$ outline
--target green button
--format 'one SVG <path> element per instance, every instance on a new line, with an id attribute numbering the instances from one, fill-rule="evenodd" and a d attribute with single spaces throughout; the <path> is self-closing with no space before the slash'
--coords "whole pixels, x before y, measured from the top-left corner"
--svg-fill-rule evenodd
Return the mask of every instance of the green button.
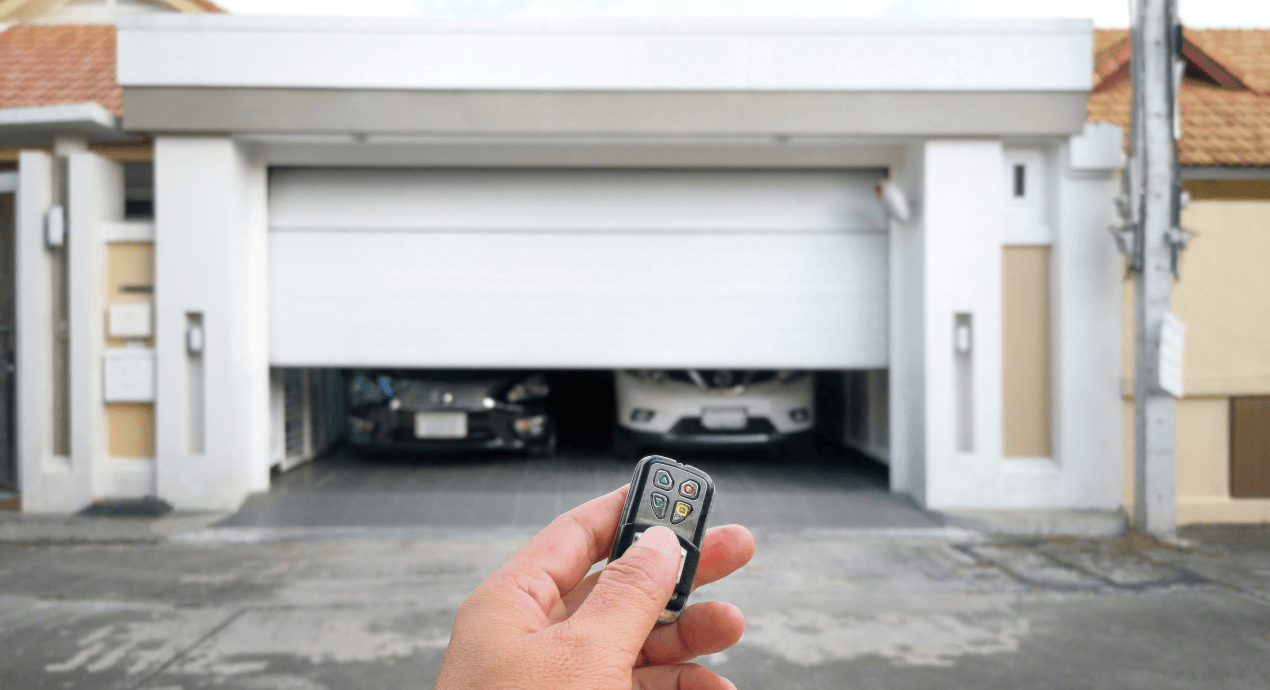
<path id="1" fill-rule="evenodd" d="M 653 504 L 658 507 L 660 507 L 665 504 L 666 500 L 663 496 L 658 495 L 654 495 L 652 498 Z"/>

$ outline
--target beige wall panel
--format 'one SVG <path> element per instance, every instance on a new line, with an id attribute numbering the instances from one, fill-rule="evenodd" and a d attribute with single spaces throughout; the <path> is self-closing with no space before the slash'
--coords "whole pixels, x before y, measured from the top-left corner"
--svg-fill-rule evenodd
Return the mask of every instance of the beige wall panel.
<path id="1" fill-rule="evenodd" d="M 108 246 L 108 257 L 106 299 L 107 303 L 129 302 L 127 303 L 152 302 L 153 293 L 129 291 L 123 288 L 130 286 L 154 286 L 154 258 L 153 243 L 113 243 Z M 110 347 L 120 347 L 125 344 L 122 339 L 112 338 L 107 340 Z M 152 338 L 149 344 L 153 344 Z"/>
<path id="2" fill-rule="evenodd" d="M 1196 382 L 1194 394 L 1220 395 L 1259 393 L 1270 394 L 1270 298 L 1270 273 L 1265 266 L 1270 253 L 1270 201 L 1195 200 L 1182 216 L 1182 225 L 1196 234 L 1182 258 L 1181 277 L 1174 291 L 1174 311 L 1187 326 L 1185 358 L 1186 383 Z"/>
<path id="3" fill-rule="evenodd" d="M 107 405 L 107 414 L 109 439 L 108 452 L 111 457 L 150 457 L 154 455 L 154 421 L 153 405 L 148 403 L 112 403 Z"/>
<path id="4" fill-rule="evenodd" d="M 1121 298 L 1122 353 L 1123 373 L 1126 397 L 1131 397 L 1133 392 L 1132 385 L 1134 374 L 1134 326 L 1135 322 L 1134 309 L 1134 282 L 1130 277 L 1122 281 Z"/>
<path id="5" fill-rule="evenodd" d="M 1050 247 L 1044 246 L 1004 247 L 1002 261 L 1003 407 L 1003 444 L 1005 457 L 1046 457 L 1051 455 L 1051 408 L 1049 280 Z"/>
<path id="6" fill-rule="evenodd" d="M 1133 424 L 1134 416 L 1133 402 L 1130 398 L 1122 401 L 1121 413 L 1122 419 L 1122 498 L 1125 509 L 1129 515 L 1133 515 L 1134 497 L 1134 428 Z"/>
<path id="7" fill-rule="evenodd" d="M 1175 454 L 1176 494 L 1178 498 L 1225 497 L 1229 495 L 1229 400 L 1225 398 L 1196 398 L 1178 400 L 1175 409 Z"/>

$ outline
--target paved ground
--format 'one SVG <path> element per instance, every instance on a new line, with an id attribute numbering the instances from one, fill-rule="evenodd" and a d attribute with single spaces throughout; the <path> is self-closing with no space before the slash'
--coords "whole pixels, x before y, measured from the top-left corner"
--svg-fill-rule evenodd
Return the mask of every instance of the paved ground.
<path id="1" fill-rule="evenodd" d="M 276 478 L 272 492 L 253 496 L 241 510 L 221 526 L 234 528 L 466 526 L 481 527 L 507 526 L 540 527 L 565 510 L 629 482 L 633 461 L 595 453 L 566 453 L 554 458 L 526 458 L 502 455 L 466 456 L 423 461 L 417 457 L 363 457 L 344 448 L 331 454 Z M 888 493 L 884 470 L 870 461 L 843 451 L 823 447 L 810 454 L 776 460 L 763 455 L 676 454 L 675 458 L 706 470 L 719 487 L 712 522 L 776 528 L 827 527 L 919 528 L 939 526 L 942 521 L 914 506 L 910 500 Z"/>
<path id="2" fill-rule="evenodd" d="M 608 490 L 627 462 L 606 469 L 567 458 L 519 468 L 526 479 L 512 483 L 515 464 L 491 459 L 414 471 L 397 463 L 373 464 L 360 476 L 351 457 L 341 455 L 278 482 L 278 490 L 218 527 L 225 516 L 171 515 L 161 519 L 1 518 L 0 588 L 0 688 L 197 688 L 307 690 L 326 688 L 427 688 L 435 677 L 455 610 L 466 594 L 532 533 L 535 507 L 477 524 L 428 524 L 437 514 L 402 508 L 450 494 L 496 503 L 520 497 L 565 502 L 589 488 Z M 945 525 L 881 492 L 866 469 L 836 468 L 831 457 L 804 470 L 769 473 L 755 462 L 709 468 L 741 497 L 744 477 L 759 479 L 728 511 L 753 522 L 759 548 L 753 564 L 696 596 L 734 601 L 747 613 L 748 630 L 737 648 L 702 660 L 744 688 L 1270 688 L 1270 528 L 1190 529 L 1186 549 L 1139 540 L 999 540 Z M 319 528 L 297 524 L 308 518 L 284 506 L 357 493 L 350 483 L 365 482 L 362 498 L 378 503 L 394 497 L 405 503 L 380 509 L 349 509 L 342 524 L 328 518 Z M 861 525 L 824 526 L 832 514 L 821 496 L 878 507 Z M 800 520 L 785 520 L 755 499 L 769 482 L 797 503 Z M 461 513 L 484 521 L 488 512 Z"/>

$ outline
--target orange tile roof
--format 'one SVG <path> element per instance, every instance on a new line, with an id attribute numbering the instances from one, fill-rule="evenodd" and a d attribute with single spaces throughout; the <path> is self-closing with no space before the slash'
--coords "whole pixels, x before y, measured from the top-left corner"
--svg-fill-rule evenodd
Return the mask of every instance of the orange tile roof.
<path id="1" fill-rule="evenodd" d="M 1187 56 L 1192 65 L 1183 81 L 1179 98 L 1182 120 L 1182 138 L 1179 144 L 1179 160 L 1183 165 L 1270 166 L 1270 30 L 1236 29 L 1186 30 Z M 1088 100 L 1088 120 L 1114 122 L 1127 129 L 1130 117 L 1132 89 L 1127 68 L 1130 52 L 1128 32 L 1124 30 L 1100 30 L 1095 32 L 1095 87 Z"/>
<path id="2" fill-rule="evenodd" d="M 123 115 L 123 94 L 115 79 L 116 53 L 115 27 L 111 25 L 44 25 L 22 24 L 0 32 L 0 108 L 24 107 L 95 102 L 117 115 Z"/>

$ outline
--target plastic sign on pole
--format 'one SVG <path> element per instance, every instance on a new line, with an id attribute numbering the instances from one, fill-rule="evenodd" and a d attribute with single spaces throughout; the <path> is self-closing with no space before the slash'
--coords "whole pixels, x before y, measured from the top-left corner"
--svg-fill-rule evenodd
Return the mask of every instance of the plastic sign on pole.
<path id="1" fill-rule="evenodd" d="M 1183 397 L 1183 366 L 1185 326 L 1172 312 L 1166 312 L 1163 316 L 1160 335 L 1158 372 L 1160 388 L 1177 398 Z"/>

